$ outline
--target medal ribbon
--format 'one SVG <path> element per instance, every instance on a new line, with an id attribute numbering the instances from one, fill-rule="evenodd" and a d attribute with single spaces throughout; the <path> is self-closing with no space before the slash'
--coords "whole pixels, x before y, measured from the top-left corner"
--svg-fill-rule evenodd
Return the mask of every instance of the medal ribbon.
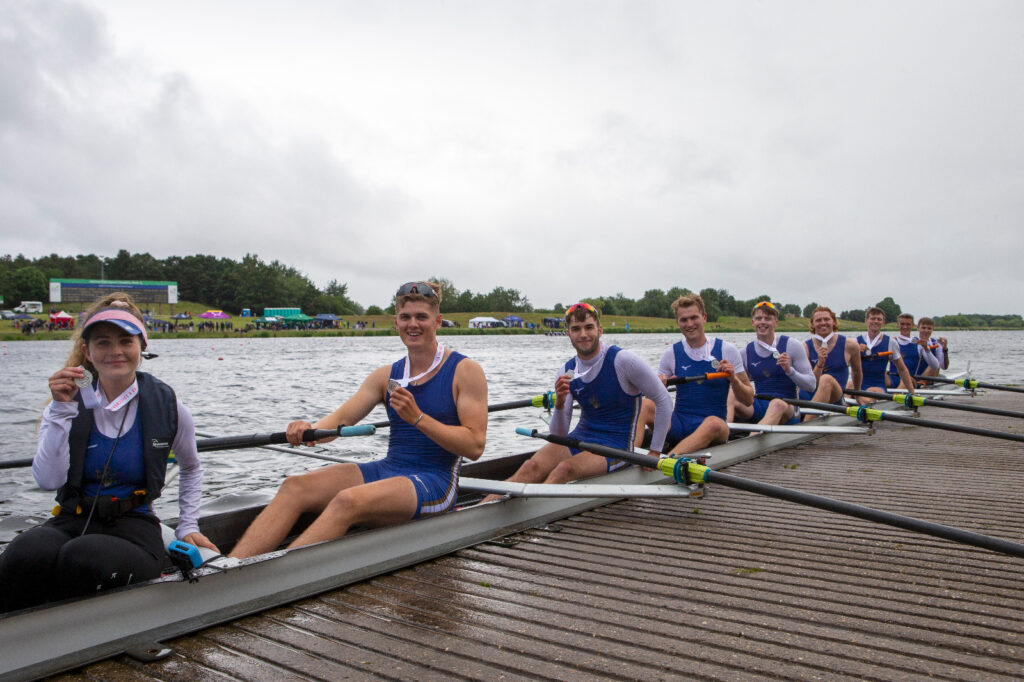
<path id="1" fill-rule="evenodd" d="M 444 355 L 444 346 L 438 343 L 433 361 L 427 370 L 413 377 L 409 376 L 410 372 L 411 358 L 407 355 L 406 361 L 404 365 L 403 374 L 402 378 L 397 381 L 401 387 L 405 388 L 413 381 L 417 380 L 428 374 L 438 367 Z"/>
<path id="2" fill-rule="evenodd" d="M 132 385 L 121 394 L 113 401 L 108 404 L 105 409 L 111 412 L 117 412 L 128 404 L 138 393 L 138 385 L 137 380 L 132 383 Z"/>
<path id="3" fill-rule="evenodd" d="M 756 344 L 761 347 L 773 353 L 781 353 L 774 345 L 770 345 L 763 342 L 756 338 Z"/>
<path id="4" fill-rule="evenodd" d="M 884 335 L 881 332 L 872 339 L 869 335 L 865 334 L 866 341 L 865 345 L 867 346 L 867 353 L 871 354 L 872 349 L 880 342 Z"/>

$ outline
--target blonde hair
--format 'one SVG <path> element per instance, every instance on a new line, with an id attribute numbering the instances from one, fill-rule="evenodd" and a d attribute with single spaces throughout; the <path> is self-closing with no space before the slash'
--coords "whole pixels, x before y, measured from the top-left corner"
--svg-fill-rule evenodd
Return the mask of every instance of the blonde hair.
<path id="1" fill-rule="evenodd" d="M 82 366 L 94 374 L 97 370 L 85 356 L 83 346 L 86 342 L 82 335 L 82 329 L 86 321 L 102 309 L 117 308 L 124 310 L 138 319 L 141 325 L 144 325 L 143 314 L 129 294 L 122 292 L 114 292 L 98 299 L 86 310 L 82 318 L 83 322 L 73 334 L 71 338 L 73 346 L 65 365 L 67 367 L 73 367 Z"/>
<path id="2" fill-rule="evenodd" d="M 699 310 L 701 315 L 706 315 L 706 309 L 702 297 L 697 294 L 687 294 L 679 297 L 670 305 L 674 315 L 678 315 L 678 309 L 683 307 L 696 306 Z"/>

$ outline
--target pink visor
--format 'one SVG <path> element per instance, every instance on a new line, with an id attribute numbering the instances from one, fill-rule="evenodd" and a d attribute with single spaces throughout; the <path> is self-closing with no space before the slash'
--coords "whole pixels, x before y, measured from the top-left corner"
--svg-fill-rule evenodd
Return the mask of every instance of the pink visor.
<path id="1" fill-rule="evenodd" d="M 82 336 L 87 339 L 86 330 L 91 326 L 100 322 L 112 323 L 132 335 L 140 335 L 142 350 L 148 346 L 148 339 L 144 325 L 133 315 L 125 310 L 109 308 L 100 311 L 91 316 L 82 327 Z"/>

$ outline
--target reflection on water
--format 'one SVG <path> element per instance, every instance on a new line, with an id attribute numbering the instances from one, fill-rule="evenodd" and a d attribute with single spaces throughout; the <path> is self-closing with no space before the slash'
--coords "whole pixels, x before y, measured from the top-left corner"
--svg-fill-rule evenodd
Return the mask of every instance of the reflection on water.
<path id="1" fill-rule="evenodd" d="M 150 349 L 160 357 L 143 363 L 143 370 L 150 371 L 171 385 L 193 413 L 198 430 L 218 436 L 281 431 L 290 420 L 302 418 L 312 421 L 336 408 L 374 368 L 397 360 L 405 352 L 398 337 L 331 337 L 262 339 L 154 340 Z M 48 397 L 47 378 L 62 365 L 70 347 L 67 341 L 31 341 L 0 344 L 0 368 L 4 380 L 0 385 L 0 459 L 26 458 L 34 454 L 36 424 Z M 549 390 L 559 367 L 571 354 L 571 346 L 564 336 L 442 336 L 442 343 L 480 362 L 489 380 L 489 403 L 517 400 Z M 204 453 L 204 506 L 227 494 L 262 497 L 273 492 L 285 475 L 324 465 L 318 460 L 260 449 Z M 970 358 L 973 376 L 984 380 L 1024 383 L 1024 335 L 1020 332 L 953 332 L 946 334 L 953 350 L 951 369 L 963 369 Z M 0 517 L 16 514 L 37 514 L 51 507 L 54 495 L 36 488 L 29 469 L 0 470 Z M 534 449 L 536 442 L 514 435 L 515 426 L 544 427 L 542 410 L 531 408 L 491 414 L 486 458 Z M 606 340 L 636 352 L 655 368 L 665 348 L 680 337 L 676 334 L 631 334 L 608 336 Z M 365 458 L 383 457 L 387 446 L 387 429 L 371 437 L 340 439 L 324 448 L 334 456 Z M 172 517 L 175 513 L 176 486 L 171 485 L 156 506 Z M 740 345 L 750 340 L 753 334 L 726 334 L 722 337 Z M 386 419 L 382 406 L 369 416 L 370 422 Z"/>

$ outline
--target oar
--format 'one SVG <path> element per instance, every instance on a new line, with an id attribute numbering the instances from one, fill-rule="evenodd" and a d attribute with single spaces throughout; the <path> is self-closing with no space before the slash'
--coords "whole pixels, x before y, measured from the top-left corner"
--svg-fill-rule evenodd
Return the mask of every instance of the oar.
<path id="1" fill-rule="evenodd" d="M 16 459 L 0 461 L 0 469 L 18 468 L 31 466 L 33 458 L 24 458 L 22 459 Z"/>
<path id="2" fill-rule="evenodd" d="M 829 511 L 986 549 L 1017 557 L 1024 557 L 1024 545 L 1002 539 L 854 504 L 761 482 L 713 470 L 685 457 L 677 459 L 667 458 L 663 459 L 566 437 L 540 433 L 535 429 L 520 428 L 515 429 L 518 434 L 546 440 L 557 444 L 584 450 L 603 456 L 616 458 L 646 467 L 658 469 L 684 486 L 704 482 L 721 484 L 726 486 Z"/>
<path id="3" fill-rule="evenodd" d="M 832 404 L 788 398 L 779 398 L 790 404 L 802 407 L 809 407 L 848 415 L 865 423 L 877 421 L 888 421 L 899 423 L 996 438 L 1020 442 L 1024 442 L 1024 435 L 1013 434 L 998 431 L 923 419 L 915 417 L 905 416 L 863 406 L 855 406 L 845 407 Z M 756 395 L 756 399 L 771 400 L 776 396 Z"/>
<path id="4" fill-rule="evenodd" d="M 918 379 L 943 383 L 955 384 L 964 388 L 971 389 L 981 388 L 1014 392 L 1020 393 L 1024 393 L 1024 388 L 993 384 L 969 379 L 950 379 L 938 376 L 934 376 L 914 375 L 913 379 Z"/>
<path id="5" fill-rule="evenodd" d="M 926 398 L 918 395 L 882 393 L 849 389 L 845 389 L 844 392 L 851 395 L 878 398 L 885 398 L 912 408 L 927 406 L 1001 416 L 1024 418 L 1024 412 L 1012 411 L 944 401 L 939 401 L 932 398 Z"/>
<path id="6" fill-rule="evenodd" d="M 892 355 L 892 350 L 882 351 L 874 354 L 864 353 L 861 354 L 862 359 L 873 360 L 882 357 L 887 357 Z"/>
<path id="7" fill-rule="evenodd" d="M 714 372 L 693 376 L 677 377 L 666 380 L 666 386 L 669 386 L 688 383 L 698 381 L 710 380 L 728 378 L 731 374 L 728 372 Z"/>
<path id="8" fill-rule="evenodd" d="M 255 434 L 202 439 L 197 441 L 197 448 L 199 452 L 219 450 L 237 449 L 287 443 L 286 432 L 276 432 L 265 434 Z M 356 426 L 341 426 L 336 429 L 311 429 L 304 432 L 302 438 L 303 442 L 309 442 L 332 437 L 348 437 L 374 434 L 376 430 L 373 425 L 358 425 Z"/>
<path id="9" fill-rule="evenodd" d="M 494 404 L 488 406 L 488 412 L 496 412 L 529 407 L 536 407 L 550 410 L 554 408 L 556 395 L 553 390 L 543 394 L 524 399 L 502 403 Z M 368 425 L 377 428 L 386 428 L 390 426 L 390 421 L 378 421 Z"/>

